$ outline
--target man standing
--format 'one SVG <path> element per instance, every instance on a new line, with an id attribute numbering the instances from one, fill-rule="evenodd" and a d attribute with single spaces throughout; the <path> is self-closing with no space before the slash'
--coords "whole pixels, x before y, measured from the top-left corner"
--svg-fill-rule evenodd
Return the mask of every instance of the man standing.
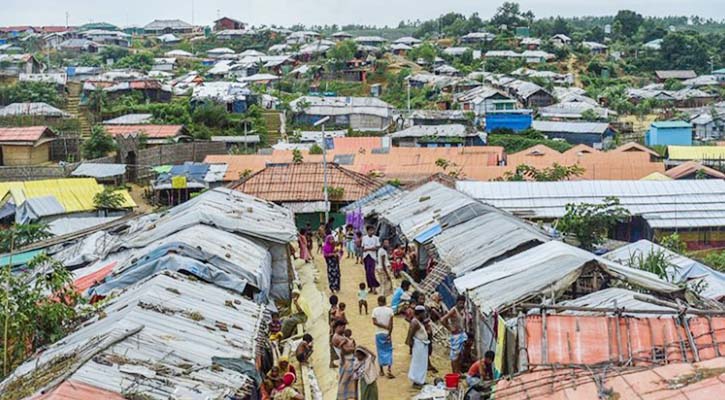
<path id="1" fill-rule="evenodd" d="M 390 273 L 390 259 L 388 251 L 389 249 L 389 240 L 385 239 L 382 246 L 378 249 L 377 256 L 377 261 L 378 261 L 376 269 L 377 278 L 381 288 L 381 294 L 384 296 L 389 296 L 392 292 L 392 279 Z"/>
<path id="2" fill-rule="evenodd" d="M 466 312 L 465 307 L 466 299 L 464 295 L 459 295 L 456 301 L 456 305 L 441 319 L 441 323 L 450 331 L 450 355 L 452 370 L 453 373 L 461 373 L 461 357 L 465 342 L 468 338 L 466 332 Z"/>
<path id="3" fill-rule="evenodd" d="M 340 364 L 338 382 L 337 400 L 342 400 L 357 399 L 357 382 L 354 378 L 354 353 L 356 345 L 354 341 L 344 335 L 346 323 L 339 320 L 334 322 L 334 328 L 335 332 L 332 338 L 332 344 L 340 360 Z"/>
<path id="4" fill-rule="evenodd" d="M 365 270 L 365 274 L 368 287 L 371 293 L 375 293 L 377 289 L 380 285 L 376 278 L 375 273 L 377 253 L 380 246 L 379 238 L 374 233 L 374 228 L 368 225 L 366 229 L 367 235 L 362 238 L 363 258 L 363 262 Z"/>
<path id="5" fill-rule="evenodd" d="M 376 345 L 377 355 L 381 375 L 384 374 L 384 367 L 387 367 L 387 377 L 391 379 L 395 377 L 392 373 L 393 354 L 392 335 L 394 316 L 393 309 L 387 306 L 385 296 L 379 296 L 377 300 L 379 306 L 372 310 L 372 321 L 376 329 L 375 341 Z"/>
<path id="6" fill-rule="evenodd" d="M 425 307 L 421 306 L 416 306 L 413 318 L 410 323 L 406 341 L 406 344 L 412 347 L 412 353 L 408 376 L 415 388 L 421 388 L 425 383 L 428 367 L 428 347 L 430 343 L 429 336 L 422 322 L 425 315 Z"/>

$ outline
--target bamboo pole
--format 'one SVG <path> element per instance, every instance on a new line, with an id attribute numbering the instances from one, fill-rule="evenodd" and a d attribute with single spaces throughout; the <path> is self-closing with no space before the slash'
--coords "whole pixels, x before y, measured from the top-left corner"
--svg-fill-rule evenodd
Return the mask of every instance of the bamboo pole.
<path id="1" fill-rule="evenodd" d="M 708 320 L 708 325 L 713 345 L 715 349 L 716 355 L 717 357 L 721 357 L 721 353 L 719 349 L 719 344 L 716 337 L 712 324 L 712 319 L 710 316 L 706 316 L 707 322 Z"/>
<path id="2" fill-rule="evenodd" d="M 690 329 L 688 319 L 686 315 L 682 315 L 680 318 L 682 322 L 683 327 L 684 327 L 687 338 L 689 344 L 692 349 L 694 358 L 696 362 L 700 362 L 699 352 L 691 332 Z"/>
<path id="3" fill-rule="evenodd" d="M 621 330 L 619 316 L 619 312 L 617 309 L 617 302 L 615 298 L 614 304 L 615 314 L 615 329 L 617 344 L 617 356 L 619 365 L 621 365 L 623 360 L 622 355 L 622 345 Z"/>
<path id="4" fill-rule="evenodd" d="M 685 362 L 688 362 L 688 358 L 684 346 L 684 341 L 679 330 L 677 327 L 678 323 L 676 317 L 672 317 L 675 324 L 675 331 L 678 337 L 678 343 L 680 348 L 681 354 Z"/>
<path id="5" fill-rule="evenodd" d="M 526 345 L 526 333 L 524 316 L 522 312 L 519 312 L 517 322 L 517 331 L 519 352 L 518 359 L 519 368 L 517 369 L 520 371 L 524 371 L 528 370 L 528 351 Z"/>
<path id="6" fill-rule="evenodd" d="M 548 364 L 548 340 L 547 329 L 546 310 L 542 308 L 541 312 L 542 320 L 542 339 L 541 356 L 542 364 Z"/>

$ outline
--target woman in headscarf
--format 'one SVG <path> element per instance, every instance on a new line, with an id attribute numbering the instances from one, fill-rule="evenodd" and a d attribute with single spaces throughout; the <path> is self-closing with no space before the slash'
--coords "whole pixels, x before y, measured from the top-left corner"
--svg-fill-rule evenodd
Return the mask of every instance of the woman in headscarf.
<path id="1" fill-rule="evenodd" d="M 282 378 L 282 382 L 272 391 L 272 400 L 304 400 L 304 396 L 296 391 L 292 386 L 295 382 L 296 378 L 295 374 L 289 372 L 284 374 Z"/>
<path id="2" fill-rule="evenodd" d="M 378 396 L 377 379 L 379 375 L 375 362 L 376 356 L 366 348 L 362 346 L 358 346 L 355 351 L 355 357 L 353 377 L 359 381 L 359 400 L 378 400 Z"/>
<path id="3" fill-rule="evenodd" d="M 323 246 L 323 255 L 326 261 L 329 287 L 330 291 L 334 294 L 340 291 L 340 279 L 339 256 L 338 252 L 336 250 L 336 243 L 334 237 L 331 232 L 327 231 L 325 239 L 325 242 Z"/>

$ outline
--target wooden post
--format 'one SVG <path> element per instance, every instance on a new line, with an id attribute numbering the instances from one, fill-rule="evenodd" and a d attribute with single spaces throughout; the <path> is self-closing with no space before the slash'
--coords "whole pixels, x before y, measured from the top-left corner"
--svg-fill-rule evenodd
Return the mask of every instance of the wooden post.
<path id="1" fill-rule="evenodd" d="M 678 328 L 677 330 L 677 326 L 675 326 L 675 330 L 677 334 L 678 338 L 678 343 L 680 348 L 681 354 L 685 362 L 688 362 L 688 358 L 684 346 L 684 341 L 679 330 Z M 672 318 L 675 323 L 675 325 L 680 325 L 677 321 L 677 317 L 673 316 Z"/>
<path id="2" fill-rule="evenodd" d="M 528 370 L 528 353 L 526 339 L 525 315 L 520 311 L 517 318 L 518 353 L 518 372 L 520 372 Z"/>
<path id="3" fill-rule="evenodd" d="M 689 327 L 689 323 L 686 314 L 683 314 L 680 318 L 686 334 L 689 344 L 692 349 L 694 358 L 696 362 L 700 362 L 699 352 L 691 332 Z"/>
<path id="4" fill-rule="evenodd" d="M 667 364 L 669 363 L 668 346 L 666 339 L 666 329 L 665 325 L 662 325 L 663 334 L 663 338 L 664 354 L 665 364 Z"/>
<path id="5" fill-rule="evenodd" d="M 618 363 L 621 365 L 623 361 L 622 356 L 622 344 L 621 329 L 619 321 L 619 311 L 615 311 L 615 330 L 617 342 L 617 353 Z M 617 309 L 617 301 L 616 298 L 613 302 L 614 308 Z"/>
<path id="6" fill-rule="evenodd" d="M 712 341 L 715 351 L 717 357 L 721 357 L 721 353 L 719 349 L 719 344 L 713 329 L 711 317 L 710 316 L 706 316 L 711 337 Z"/>

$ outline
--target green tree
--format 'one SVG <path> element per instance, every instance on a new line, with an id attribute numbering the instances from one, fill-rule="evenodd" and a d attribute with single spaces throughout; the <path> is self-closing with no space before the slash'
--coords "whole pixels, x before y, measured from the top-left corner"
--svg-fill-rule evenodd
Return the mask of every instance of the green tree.
<path id="1" fill-rule="evenodd" d="M 62 99 L 58 92 L 53 84 L 42 82 L 32 82 L 25 81 L 10 85 L 0 85 L 0 105 L 7 105 L 12 103 L 29 102 L 44 102 L 54 106 L 60 106 Z"/>
<path id="2" fill-rule="evenodd" d="M 428 42 L 425 42 L 420 45 L 414 48 L 407 53 L 409 59 L 416 61 L 419 59 L 421 59 L 429 64 L 433 63 L 438 53 L 437 48 L 432 44 Z"/>
<path id="3" fill-rule="evenodd" d="M 610 229 L 621 223 L 627 222 L 631 217 L 629 211 L 620 206 L 619 199 L 614 197 L 606 197 L 602 203 L 598 204 L 583 203 L 577 204 L 566 204 L 566 214 L 556 223 L 556 228 L 565 235 L 573 237 L 577 239 L 581 247 L 587 250 L 593 250 L 595 246 L 604 242 Z"/>
<path id="4" fill-rule="evenodd" d="M 686 250 L 686 245 L 677 232 L 671 234 L 660 237 L 658 240 L 659 245 L 669 250 L 679 254 L 683 254 Z"/>
<path id="5" fill-rule="evenodd" d="M 310 155 L 319 155 L 323 154 L 323 150 L 322 147 L 315 143 L 310 147 L 309 151 L 308 151 Z"/>
<path id="6" fill-rule="evenodd" d="M 601 119 L 599 114 L 593 109 L 588 109 L 581 113 L 581 119 L 584 121 L 597 121 Z"/>
<path id="7" fill-rule="evenodd" d="M 613 26 L 614 33 L 623 38 L 631 38 L 638 31 L 644 20 L 643 16 L 631 10 L 621 10 L 615 15 Z"/>
<path id="8" fill-rule="evenodd" d="M 32 224 L 21 224 L 13 225 L 9 228 L 0 230 L 0 253 L 9 253 L 13 248 L 17 249 L 48 238 L 53 235 L 49 232 L 48 224 L 38 223 L 34 223 Z"/>
<path id="9" fill-rule="evenodd" d="M 86 159 L 92 159 L 104 157 L 116 149 L 116 144 L 112 137 L 107 132 L 103 126 L 92 126 L 90 137 L 83 142 L 83 154 Z"/>
<path id="10" fill-rule="evenodd" d="M 81 299 L 72 286 L 72 275 L 63 264 L 42 252 L 29 262 L 26 270 L 13 272 L 8 264 L 0 266 L 0 284 L 4 288 L 0 293 L 0 299 L 2 331 L 2 373 L 4 377 L 36 350 L 65 336 L 77 317 L 75 306 Z"/>
<path id="11" fill-rule="evenodd" d="M 666 90 L 670 90 L 674 91 L 679 90 L 684 88 L 685 86 L 682 82 L 676 79 L 667 79 L 664 83 L 664 89 Z"/>
<path id="12" fill-rule="evenodd" d="M 357 43 L 352 40 L 345 40 L 338 43 L 327 51 L 327 59 L 330 60 L 334 68 L 334 70 L 338 70 L 343 68 L 349 60 L 353 59 L 357 51 Z"/>
<path id="13" fill-rule="evenodd" d="M 225 107 L 219 104 L 208 102 L 196 106 L 191 115 L 193 123 L 203 125 L 210 128 L 226 128 L 228 125 L 228 114 Z"/>
<path id="14" fill-rule="evenodd" d="M 115 66 L 121 68 L 127 68 L 145 71 L 149 71 L 153 67 L 154 63 L 154 57 L 152 53 L 145 51 L 134 53 L 121 58 L 116 62 Z"/>
<path id="15" fill-rule="evenodd" d="M 298 149 L 293 149 L 292 152 L 292 162 L 296 164 L 302 163 L 303 161 L 303 156 L 300 150 Z"/>
<path id="16" fill-rule="evenodd" d="M 584 168 L 577 164 L 566 166 L 555 163 L 550 167 L 540 169 L 524 164 L 518 165 L 513 172 L 509 171 L 505 172 L 503 176 L 500 180 L 505 181 L 526 181 L 526 180 L 542 182 L 547 181 L 562 181 L 571 179 L 571 178 L 580 176 L 585 172 Z"/>
<path id="17" fill-rule="evenodd" d="M 86 104 L 89 110 L 99 115 L 103 112 L 104 108 L 108 103 L 107 93 L 101 88 L 97 88 L 90 92 Z"/>
<path id="18" fill-rule="evenodd" d="M 507 26 L 509 28 L 519 26 L 526 21 L 522 18 L 522 14 L 519 3 L 513 2 L 504 2 L 497 10 L 496 14 L 492 18 L 490 22 L 497 27 L 503 25 Z"/>
<path id="19" fill-rule="evenodd" d="M 659 53 L 662 57 L 663 64 L 672 69 L 693 69 L 701 73 L 708 71 L 710 59 L 710 55 L 705 42 L 699 34 L 690 32 L 671 32 L 664 37 L 661 44 L 661 48 Z"/>
<path id="20" fill-rule="evenodd" d="M 121 192 L 111 187 L 104 187 L 103 190 L 95 194 L 93 199 L 95 208 L 100 211 L 103 211 L 104 215 L 107 216 L 109 210 L 118 210 L 122 208 L 124 203 L 124 197 Z"/>

